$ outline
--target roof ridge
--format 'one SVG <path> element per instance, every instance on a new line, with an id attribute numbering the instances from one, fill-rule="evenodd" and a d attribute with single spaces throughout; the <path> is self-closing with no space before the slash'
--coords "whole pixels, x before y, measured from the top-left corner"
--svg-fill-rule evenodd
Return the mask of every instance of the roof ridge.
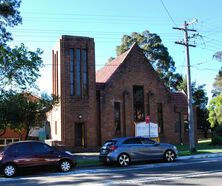
<path id="1" fill-rule="evenodd" d="M 133 43 L 133 44 L 128 50 L 121 54 L 111 61 L 105 64 L 102 68 L 97 71 L 96 72 L 96 83 L 103 83 L 107 82 L 110 78 L 115 72 L 124 61 L 132 49 L 136 44 L 137 43 Z"/>

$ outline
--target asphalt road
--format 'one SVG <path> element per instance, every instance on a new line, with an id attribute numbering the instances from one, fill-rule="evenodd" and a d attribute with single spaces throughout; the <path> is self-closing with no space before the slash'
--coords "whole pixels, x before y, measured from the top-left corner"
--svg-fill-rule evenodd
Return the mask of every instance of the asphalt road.
<path id="1" fill-rule="evenodd" d="M 222 185 L 222 157 L 214 157 L 216 158 L 192 159 L 180 159 L 173 163 L 155 162 L 148 162 L 145 164 L 135 164 L 125 168 L 115 166 L 109 167 L 95 167 L 87 168 L 75 169 L 68 173 L 47 172 L 43 171 L 38 171 L 33 174 L 27 174 L 13 178 L 8 178 L 0 177 L 0 185 L 5 186 L 44 186 L 80 185 L 88 185 L 92 186 L 101 185 L 131 185 L 129 186 L 138 185 L 200 185 L 207 186 L 211 185 L 216 186 Z"/>

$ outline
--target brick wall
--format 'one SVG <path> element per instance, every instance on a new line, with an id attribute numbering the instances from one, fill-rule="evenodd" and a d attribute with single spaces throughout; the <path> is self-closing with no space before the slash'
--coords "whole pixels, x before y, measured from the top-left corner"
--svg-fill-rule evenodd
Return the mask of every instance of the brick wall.
<path id="1" fill-rule="evenodd" d="M 98 148 L 104 141 L 114 137 L 123 136 L 134 136 L 135 132 L 133 102 L 133 86 L 138 85 L 143 86 L 144 92 L 144 103 L 145 115 L 149 114 L 152 122 L 157 123 L 157 103 L 161 103 L 163 108 L 163 122 L 164 132 L 160 136 L 161 142 L 178 143 L 182 142 L 180 138 L 185 139 L 187 135 L 184 131 L 180 134 L 177 129 L 177 124 L 175 118 L 179 117 L 175 109 L 175 102 L 172 95 L 163 84 L 158 75 L 149 63 L 137 45 L 134 45 L 127 54 L 125 60 L 120 65 L 115 72 L 107 82 L 99 84 L 96 92 L 95 67 L 95 54 L 94 39 L 86 37 L 62 36 L 54 49 L 53 56 L 53 65 L 58 65 L 58 67 L 53 67 L 53 93 L 59 96 L 59 103 L 56 110 L 52 110 L 51 117 L 51 131 L 54 127 L 56 117 L 59 128 L 57 136 L 60 136 L 65 145 L 77 151 L 87 150 Z M 70 49 L 82 48 L 87 49 L 88 53 L 87 57 L 88 65 L 88 96 L 83 96 L 79 97 L 70 95 Z M 120 102 L 121 132 L 118 136 L 115 135 L 114 116 L 114 102 Z M 85 142 L 83 147 L 76 147 L 76 138 L 75 127 L 80 123 L 84 123 Z M 58 61 L 54 60 L 56 52 L 58 55 Z M 150 103 L 150 106 L 148 110 L 148 98 Z M 176 105 L 178 109 L 181 105 Z M 180 111 L 182 116 L 184 111 Z"/>
<path id="2" fill-rule="evenodd" d="M 180 143 L 180 138 L 179 133 L 175 133 L 175 118 L 176 114 L 174 111 L 174 104 L 171 93 L 167 90 L 152 67 L 148 63 L 141 50 L 136 46 L 131 49 L 125 60 L 120 66 L 114 74 L 108 81 L 104 89 L 102 90 L 103 94 L 102 102 L 101 125 L 102 141 L 115 137 L 114 114 L 114 107 L 113 105 L 115 101 L 119 101 L 121 104 L 121 136 L 135 136 L 133 113 L 133 85 L 139 85 L 144 87 L 144 99 L 145 115 L 149 114 L 148 113 L 147 105 L 148 103 L 148 99 L 147 94 L 151 91 L 150 102 L 150 114 L 151 122 L 157 123 L 157 103 L 162 103 L 163 107 L 163 111 L 164 133 L 159 135 L 162 142 L 176 143 Z"/>
<path id="3" fill-rule="evenodd" d="M 97 145 L 96 110 L 96 99 L 95 76 L 95 58 L 94 41 L 92 38 L 84 37 L 62 36 L 60 43 L 60 50 L 61 72 L 60 74 L 61 78 L 61 108 L 62 138 L 64 142 L 65 142 L 67 146 L 75 146 L 75 123 L 84 123 L 85 129 L 84 131 L 85 135 L 85 147 L 89 148 Z M 70 59 L 70 55 L 69 50 L 73 48 L 75 49 L 78 48 L 83 49 L 87 49 L 88 73 L 88 96 L 83 97 L 70 96 L 70 67 L 69 63 Z"/>

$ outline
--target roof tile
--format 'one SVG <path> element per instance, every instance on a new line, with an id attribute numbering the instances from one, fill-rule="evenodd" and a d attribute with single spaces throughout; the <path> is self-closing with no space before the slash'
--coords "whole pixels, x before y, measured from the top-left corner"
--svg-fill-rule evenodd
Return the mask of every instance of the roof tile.
<path id="1" fill-rule="evenodd" d="M 96 83 L 106 83 L 114 73 L 120 65 L 120 63 L 121 65 L 128 54 L 132 47 L 131 48 L 113 60 L 109 62 L 103 67 L 96 72 Z"/>
<path id="2" fill-rule="evenodd" d="M 176 93 L 172 93 L 173 97 L 174 100 L 176 104 L 184 107 L 187 107 L 188 103 L 187 101 L 187 97 L 185 93 L 183 92 L 174 92 Z"/>

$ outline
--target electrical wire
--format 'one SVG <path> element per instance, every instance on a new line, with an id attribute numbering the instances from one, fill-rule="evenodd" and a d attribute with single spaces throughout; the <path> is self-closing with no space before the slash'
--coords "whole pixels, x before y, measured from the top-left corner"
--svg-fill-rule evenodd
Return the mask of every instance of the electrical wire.
<path id="1" fill-rule="evenodd" d="M 164 8 L 167 14 L 174 25 L 177 26 L 177 25 L 170 14 L 168 10 L 163 2 L 163 0 L 160 0 L 162 4 L 162 5 Z"/>

